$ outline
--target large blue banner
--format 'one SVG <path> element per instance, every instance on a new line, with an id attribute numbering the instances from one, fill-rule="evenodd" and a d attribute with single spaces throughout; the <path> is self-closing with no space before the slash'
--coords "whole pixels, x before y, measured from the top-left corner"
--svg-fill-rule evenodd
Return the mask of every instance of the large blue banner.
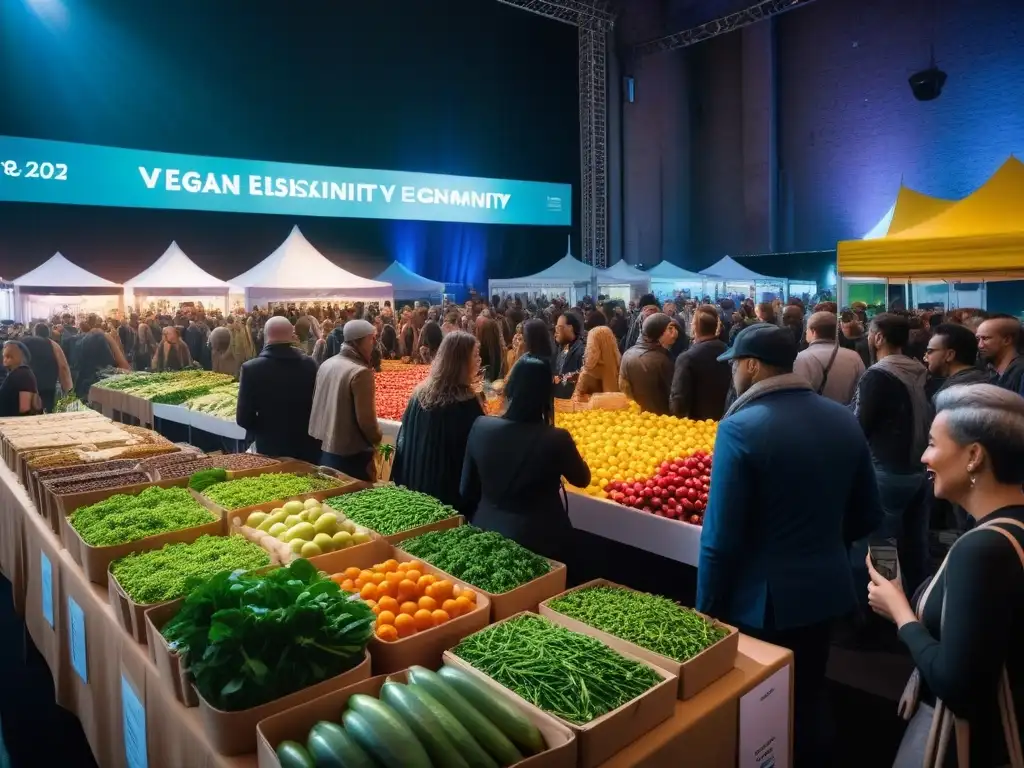
<path id="1" fill-rule="evenodd" d="M 571 185 L 367 169 L 330 167 L 185 155 L 12 137 L 0 137 L 0 201 L 312 216 L 436 221 L 496 224 L 569 226 L 571 222 Z"/>

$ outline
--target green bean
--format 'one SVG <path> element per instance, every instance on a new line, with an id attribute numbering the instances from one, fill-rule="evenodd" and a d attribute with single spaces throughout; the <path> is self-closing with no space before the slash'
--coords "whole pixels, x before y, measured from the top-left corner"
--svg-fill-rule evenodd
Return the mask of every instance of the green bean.
<path id="1" fill-rule="evenodd" d="M 557 612 L 577 620 L 646 649 L 679 662 L 685 662 L 725 637 L 728 631 L 711 623 L 701 615 L 666 598 L 623 588 L 606 586 L 595 586 L 575 590 L 548 602 L 548 607 Z"/>
<path id="2" fill-rule="evenodd" d="M 410 490 L 400 486 L 381 486 L 374 488 L 329 498 L 326 503 L 333 509 L 341 511 L 355 523 L 372 530 L 384 536 L 388 536 L 450 518 L 457 514 L 455 509 L 426 494 Z"/>
<path id="3" fill-rule="evenodd" d="M 524 614 L 487 628 L 464 639 L 453 650 L 454 654 L 507 688 L 541 709 L 573 724 L 583 725 L 626 704 L 661 682 L 662 676 L 647 665 L 626 658 L 596 639 L 570 631 L 536 615 Z"/>

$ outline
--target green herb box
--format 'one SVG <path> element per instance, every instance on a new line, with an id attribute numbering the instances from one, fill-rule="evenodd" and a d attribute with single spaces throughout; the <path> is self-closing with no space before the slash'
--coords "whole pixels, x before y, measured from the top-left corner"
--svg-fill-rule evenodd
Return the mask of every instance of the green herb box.
<path id="1" fill-rule="evenodd" d="M 111 562 L 131 553 L 153 550 L 170 543 L 190 543 L 204 535 L 224 535 L 226 530 L 224 520 L 212 518 L 208 524 L 172 531 L 117 545 L 96 547 L 87 544 L 69 522 L 69 515 L 76 509 L 102 501 L 115 494 L 135 495 L 155 485 L 163 488 L 182 487 L 181 479 L 157 483 L 143 484 L 116 489 L 107 489 L 62 497 L 61 532 L 62 543 L 76 563 L 82 568 L 88 581 L 104 586 L 107 584 L 107 572 Z"/>
<path id="2" fill-rule="evenodd" d="M 719 628 L 728 630 L 729 634 L 687 661 L 681 662 L 657 653 L 554 610 L 547 604 L 552 600 L 575 591 L 591 587 L 603 586 L 625 589 L 630 588 L 602 579 L 596 579 L 554 596 L 539 604 L 539 614 L 570 630 L 596 638 L 616 650 L 640 659 L 675 676 L 678 680 L 677 699 L 684 700 L 692 698 L 733 669 L 738 653 L 739 632 L 736 628 L 704 615 L 699 614 Z"/>
<path id="3" fill-rule="evenodd" d="M 539 603 L 564 591 L 567 577 L 567 567 L 560 562 L 546 558 L 551 568 L 548 573 L 506 592 L 498 594 L 489 592 L 436 568 L 428 562 L 414 556 L 398 547 L 395 551 L 394 557 L 399 561 L 420 560 L 435 572 L 443 575 L 454 582 L 467 585 L 478 594 L 486 597 L 491 607 L 490 619 L 493 624 L 525 611 L 536 612 Z"/>
<path id="4" fill-rule="evenodd" d="M 393 546 L 406 539 L 421 535 L 432 531 L 453 528 L 465 524 L 465 517 L 457 514 L 439 521 L 411 528 L 386 536 L 366 527 L 366 529 Z M 330 506 L 330 496 L 325 500 L 325 506 L 336 512 L 344 511 Z M 357 488 L 352 490 L 363 490 L 371 485 L 367 484 L 362 488 Z M 379 483 L 375 485 L 387 485 L 387 483 Z M 340 494 L 331 494 L 335 496 Z"/>
<path id="5" fill-rule="evenodd" d="M 390 642 L 382 641 L 375 636 L 371 638 L 369 646 L 374 674 L 380 675 L 392 673 L 417 665 L 434 670 L 439 669 L 443 653 L 467 636 L 489 625 L 491 609 L 489 599 L 476 588 L 472 588 L 477 595 L 476 609 L 436 627 Z M 367 544 L 319 556 L 309 560 L 320 570 L 330 575 L 351 567 L 367 569 L 393 557 L 401 562 L 415 559 L 393 549 L 385 540 L 378 539 Z M 427 563 L 423 563 L 423 573 L 445 578 L 463 587 L 470 586 Z"/>
<path id="6" fill-rule="evenodd" d="M 578 753 L 577 768 L 595 768 L 673 715 L 675 707 L 677 682 L 673 674 L 619 649 L 614 649 L 623 656 L 651 667 L 664 680 L 642 694 L 618 708 L 583 725 L 576 725 L 544 711 L 519 696 L 449 651 L 444 652 L 443 663 L 463 670 L 482 681 L 499 695 L 509 697 L 525 712 L 549 717 L 576 735 Z M 505 621 L 516 617 L 511 615 Z"/>
<path id="7" fill-rule="evenodd" d="M 227 712 L 212 707 L 196 692 L 199 703 L 199 715 L 210 744 L 217 753 L 227 756 L 249 754 L 257 750 L 257 727 L 260 722 L 331 693 L 345 689 L 370 677 L 371 667 L 370 654 L 364 650 L 364 658 L 358 665 L 341 674 L 312 686 L 258 706 L 239 711 Z"/>
<path id="8" fill-rule="evenodd" d="M 41 514 L 49 521 L 51 528 L 56 535 L 61 536 L 62 519 L 69 514 L 71 510 L 84 505 L 78 501 L 78 497 L 85 497 L 92 493 L 103 493 L 108 496 L 119 493 L 132 493 L 134 488 L 155 485 L 163 488 L 178 487 L 186 487 L 188 478 L 179 478 L 165 481 L 153 480 L 148 483 L 141 483 L 108 488 L 104 488 L 100 491 L 66 494 L 56 494 L 49 490 L 40 483 L 40 502 L 38 508 Z"/>
<path id="9" fill-rule="evenodd" d="M 305 744 L 310 727 L 321 720 L 338 723 L 350 697 L 356 694 L 364 694 L 378 698 L 383 684 L 388 681 L 406 683 L 408 675 L 404 671 L 389 675 L 379 675 L 325 695 L 263 720 L 257 725 L 257 768 L 282 768 L 274 749 L 281 741 L 290 740 Z M 574 733 L 556 719 L 536 708 L 528 709 L 521 707 L 524 713 L 541 732 L 549 748 L 543 752 L 515 763 L 513 768 L 570 768 L 577 763 L 577 743 Z M 520 706 L 520 701 L 514 698 L 503 688 L 495 693 L 515 706 Z"/>
<path id="10" fill-rule="evenodd" d="M 198 707 L 198 696 L 191 682 L 187 667 L 187 660 L 170 646 L 162 634 L 162 629 L 180 610 L 183 600 L 179 599 L 144 609 L 146 635 L 150 658 L 157 670 L 160 683 L 185 707 Z"/>

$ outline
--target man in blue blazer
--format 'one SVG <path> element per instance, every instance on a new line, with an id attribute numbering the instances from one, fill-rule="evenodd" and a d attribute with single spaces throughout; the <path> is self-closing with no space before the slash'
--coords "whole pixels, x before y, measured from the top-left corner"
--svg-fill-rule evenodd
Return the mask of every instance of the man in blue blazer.
<path id="1" fill-rule="evenodd" d="M 858 603 L 848 552 L 851 543 L 871 533 L 883 518 L 868 445 L 855 417 L 847 408 L 817 395 L 803 378 L 792 372 L 798 346 L 789 330 L 759 323 L 739 332 L 732 347 L 718 359 L 730 362 L 737 398 L 719 424 L 714 451 L 710 493 L 702 534 L 698 571 L 697 609 L 740 628 L 744 632 L 794 651 L 795 746 L 796 765 L 820 766 L 828 764 L 826 729 L 819 724 L 832 621 L 854 611 Z"/>

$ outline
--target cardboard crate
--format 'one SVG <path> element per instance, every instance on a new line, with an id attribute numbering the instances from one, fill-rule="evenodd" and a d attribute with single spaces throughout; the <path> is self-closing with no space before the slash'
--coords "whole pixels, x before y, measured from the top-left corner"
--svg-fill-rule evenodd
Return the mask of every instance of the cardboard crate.
<path id="1" fill-rule="evenodd" d="M 283 741 L 290 740 L 305 744 L 310 728 L 320 720 L 338 723 L 350 697 L 355 694 L 364 694 L 377 698 L 385 681 L 407 683 L 407 676 L 404 671 L 391 675 L 373 677 L 338 691 L 333 692 L 261 721 L 257 727 L 257 752 L 258 768 L 282 768 L 275 752 L 276 746 Z M 545 751 L 515 763 L 513 768 L 569 768 L 576 764 L 576 741 L 574 733 L 554 718 L 536 709 L 520 709 L 541 732 L 548 747 Z M 503 697 L 513 706 L 520 706 L 518 701 L 502 689 L 496 695 Z"/>
<path id="2" fill-rule="evenodd" d="M 443 653 L 463 638 L 485 627 L 489 623 L 490 607 L 488 599 L 476 589 L 472 588 L 477 594 L 476 609 L 444 624 L 391 642 L 385 642 L 374 636 L 369 645 L 374 674 L 389 674 L 415 665 L 436 669 L 440 666 Z M 403 561 L 383 539 L 367 544 L 327 554 L 309 561 L 328 574 L 338 573 L 349 567 L 367 569 L 392 557 Z M 469 586 L 463 581 L 454 578 L 424 562 L 423 572 L 450 580 L 464 588 Z M 407 556 L 404 561 L 414 559 Z"/>
<path id="3" fill-rule="evenodd" d="M 370 656 L 365 650 L 363 660 L 356 666 L 332 678 L 258 706 L 244 710 L 231 712 L 221 711 L 208 704 L 198 692 L 199 715 L 210 745 L 217 753 L 227 756 L 249 754 L 257 750 L 257 726 L 261 721 L 362 681 L 370 678 Z"/>
<path id="4" fill-rule="evenodd" d="M 578 768 L 595 768 L 623 748 L 637 740 L 673 715 L 678 685 L 675 675 L 621 651 L 616 651 L 625 657 L 652 667 L 664 680 L 639 696 L 616 709 L 583 725 L 576 725 L 544 712 L 575 733 L 578 747 Z M 496 691 L 512 697 L 518 705 L 528 711 L 543 712 L 541 710 L 458 657 L 451 650 L 444 653 L 444 663 L 463 669 Z"/>
<path id="5" fill-rule="evenodd" d="M 147 644 L 147 630 L 145 618 L 145 613 L 149 610 L 162 607 L 173 601 L 150 604 L 139 604 L 132 600 L 125 592 L 108 566 L 108 597 L 117 621 L 125 631 L 141 644 Z"/>
<path id="6" fill-rule="evenodd" d="M 226 530 L 224 519 L 213 519 L 207 524 L 165 533 L 118 545 L 95 547 L 87 544 L 69 522 L 68 515 L 76 509 L 101 501 L 117 493 L 136 495 L 152 485 L 148 484 L 116 489 L 107 489 L 65 497 L 61 518 L 61 535 L 62 543 L 76 563 L 82 568 L 88 580 L 105 587 L 107 583 L 107 572 L 110 562 L 131 553 L 158 549 L 167 543 L 190 543 L 204 535 L 224 535 Z"/>
<path id="7" fill-rule="evenodd" d="M 198 707 L 198 697 L 192 684 L 187 665 L 187 660 L 173 648 L 169 644 L 162 634 L 162 629 L 180 610 L 183 600 L 179 599 L 145 609 L 144 614 L 148 649 L 150 658 L 157 670 L 160 684 L 171 692 L 175 699 L 186 707 Z"/>
<path id="8" fill-rule="evenodd" d="M 539 614 L 573 631 L 599 639 L 607 645 L 626 654 L 639 658 L 663 670 L 670 672 L 678 678 L 678 699 L 683 700 L 690 699 L 733 669 L 738 652 L 739 633 L 736 628 L 698 613 L 718 627 L 728 630 L 729 634 L 716 643 L 685 662 L 681 662 L 654 652 L 554 610 L 548 605 L 551 600 L 574 591 L 591 587 L 604 586 L 625 589 L 630 588 L 602 579 L 596 579 L 578 586 L 542 602 L 539 607 Z"/>

